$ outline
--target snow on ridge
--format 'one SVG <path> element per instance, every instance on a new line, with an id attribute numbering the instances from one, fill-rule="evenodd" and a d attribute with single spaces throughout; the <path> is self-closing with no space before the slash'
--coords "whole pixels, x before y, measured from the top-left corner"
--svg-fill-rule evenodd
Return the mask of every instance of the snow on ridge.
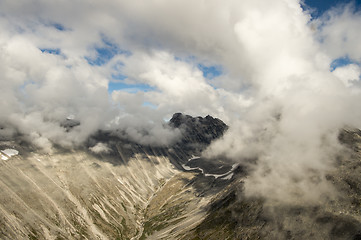
<path id="1" fill-rule="evenodd" d="M 201 171 L 202 174 L 206 177 L 213 177 L 216 179 L 220 178 L 224 180 L 228 180 L 232 178 L 234 174 L 233 175 L 233 171 L 240 165 L 238 163 L 234 163 L 236 164 L 233 164 L 231 170 L 225 173 L 221 174 L 215 174 L 205 173 L 203 169 L 199 167 L 190 167 L 185 164 L 182 164 L 183 169 L 187 171 L 197 170 Z M 192 158 L 188 159 L 188 163 L 189 162 L 192 160 L 200 158 L 201 157 L 192 156 Z"/>
<path id="2" fill-rule="evenodd" d="M 0 155 L 2 160 L 6 161 L 7 160 L 13 156 L 15 156 L 19 154 L 19 152 L 17 150 L 13 149 L 3 149 L 5 150 L 1 150 L 1 154 Z"/>
<path id="3" fill-rule="evenodd" d="M 193 156 L 189 159 L 187 160 L 189 161 L 201 158 L 198 156 L 191 155 Z"/>

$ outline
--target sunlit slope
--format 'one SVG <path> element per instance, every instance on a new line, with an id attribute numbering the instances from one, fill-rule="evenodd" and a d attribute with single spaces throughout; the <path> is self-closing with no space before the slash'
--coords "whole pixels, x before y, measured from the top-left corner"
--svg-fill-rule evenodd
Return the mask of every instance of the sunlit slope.
<path id="1" fill-rule="evenodd" d="M 110 239 L 116 236 L 123 238 L 134 236 L 141 228 L 143 212 L 154 193 L 167 181 L 179 172 L 171 164 L 167 158 L 150 156 L 145 154 L 138 154 L 131 158 L 126 165 L 115 165 L 99 160 L 93 156 L 79 151 L 50 155 L 30 154 L 26 157 L 15 156 L 8 160 L 0 162 L 0 188 L 1 236 L 5 239 L 25 238 L 29 237 L 36 239 L 56 237 L 93 238 Z"/>
<path id="2" fill-rule="evenodd" d="M 204 219 L 206 212 L 204 208 L 212 198 L 202 193 L 203 184 L 208 190 L 214 178 L 199 181 L 199 171 L 186 171 L 180 166 L 189 160 L 192 155 L 200 152 L 210 141 L 222 134 L 225 128 L 221 129 L 212 136 L 208 132 L 206 137 L 201 127 L 213 128 L 213 124 L 208 124 L 208 120 L 200 118 L 202 123 L 195 126 L 190 116 L 177 115 L 178 118 L 189 121 L 190 130 L 180 123 L 175 127 L 182 127 L 184 140 L 179 143 L 168 147 L 158 147 L 144 146 L 114 136 L 110 133 L 98 133 L 89 140 L 94 145 L 101 142 L 109 147 L 108 152 L 92 153 L 87 145 L 71 150 L 55 148 L 53 153 L 43 153 L 24 141 L 0 141 L 0 150 L 9 149 L 1 153 L 0 168 L 0 239 L 139 239 L 165 237 L 177 238 L 191 229 Z M 193 129 L 200 129 L 197 133 L 189 131 Z"/>

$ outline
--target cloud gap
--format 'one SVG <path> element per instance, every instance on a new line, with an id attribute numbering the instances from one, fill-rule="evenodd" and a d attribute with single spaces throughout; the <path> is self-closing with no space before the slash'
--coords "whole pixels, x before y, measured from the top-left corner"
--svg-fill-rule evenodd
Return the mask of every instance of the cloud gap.
<path id="1" fill-rule="evenodd" d="M 97 45 L 94 46 L 95 56 L 91 57 L 86 56 L 85 58 L 90 65 L 102 66 L 103 65 L 107 63 L 116 56 L 119 55 L 124 55 L 128 57 L 131 55 L 131 52 L 127 50 L 121 49 L 118 44 L 110 40 L 102 34 L 101 40 L 101 44 Z"/>
<path id="2" fill-rule="evenodd" d="M 331 72 L 335 70 L 335 69 L 339 67 L 343 67 L 351 64 L 355 64 L 360 65 L 360 63 L 354 60 L 349 58 L 348 56 L 343 56 L 345 57 L 341 57 L 333 60 L 330 65 L 330 70 Z"/>

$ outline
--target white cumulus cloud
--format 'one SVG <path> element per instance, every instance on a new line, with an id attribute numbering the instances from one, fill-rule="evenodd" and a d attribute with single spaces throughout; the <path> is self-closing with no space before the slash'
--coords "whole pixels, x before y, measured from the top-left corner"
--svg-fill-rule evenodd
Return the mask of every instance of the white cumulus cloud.
<path id="1" fill-rule="evenodd" d="M 210 146 L 204 154 L 212 156 L 225 155 L 240 163 L 256 159 L 252 166 L 253 170 L 245 185 L 247 194 L 265 195 L 275 199 L 297 199 L 300 195 L 310 198 L 330 191 L 324 177 L 332 165 L 339 144 L 337 138 L 338 131 L 345 126 L 361 127 L 360 63 L 361 59 L 360 36 L 360 15 L 351 4 L 332 9 L 317 19 L 313 19 L 298 0 L 222 1 L 167 0 L 127 1 L 123 0 L 85 1 L 6 0 L 0 2 L 0 84 L 1 90 L 0 113 L 0 140 L 19 134 L 43 149 L 50 149 L 54 143 L 69 147 L 80 144 L 98 129 L 118 129 L 133 140 L 145 144 L 165 145 L 176 140 L 179 135 L 178 131 L 167 128 L 164 119 L 169 119 L 175 111 L 195 115 L 212 115 L 224 120 L 231 127 L 224 137 Z M 221 72 L 211 79 L 202 71 L 201 66 L 220 66 Z M 350 62 L 331 70 L 331 65 L 339 58 L 349 58 Z M 81 123 L 68 128 L 63 126 L 69 115 Z"/>

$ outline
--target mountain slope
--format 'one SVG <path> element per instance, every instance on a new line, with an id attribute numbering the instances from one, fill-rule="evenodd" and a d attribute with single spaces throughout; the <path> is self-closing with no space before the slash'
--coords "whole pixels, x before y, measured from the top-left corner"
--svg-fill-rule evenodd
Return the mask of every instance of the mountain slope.
<path id="1" fill-rule="evenodd" d="M 250 172 L 246 165 L 236 164 L 226 159 L 204 159 L 200 153 L 215 139 L 221 137 L 228 127 L 221 120 L 210 117 L 194 117 L 175 113 L 168 126 L 180 129 L 182 137 L 178 142 L 168 146 L 144 146 L 128 140 L 119 132 L 100 131 L 89 138 L 85 145 L 71 150 L 58 147 L 52 154 L 41 153 L 30 144 L 19 139 L 0 142 L 0 212 L 0 239 L 182 239 L 186 240 L 207 239 L 361 239 L 361 131 L 352 129 L 342 130 L 338 139 L 345 147 L 339 155 L 336 167 L 327 173 L 327 179 L 337 190 L 337 195 L 315 203 L 302 202 L 291 204 L 273 202 L 261 197 L 245 197 L 243 182 Z M 97 145 L 102 151 L 91 151 Z"/>
<path id="2" fill-rule="evenodd" d="M 342 130 L 339 136 L 340 142 L 347 147 L 340 153 L 334 170 L 328 172 L 327 179 L 337 189 L 337 194 L 331 198 L 323 199 L 316 203 L 301 202 L 292 204 L 270 202 L 263 198 L 251 198 L 244 195 L 242 184 L 244 176 L 238 175 L 238 180 L 233 181 L 217 196 L 212 199 L 205 219 L 191 231 L 186 234 L 182 239 L 298 239 L 330 239 L 339 240 L 344 239 L 361 240 L 361 130 Z"/>
<path id="3" fill-rule="evenodd" d="M 17 149 L 18 155 L 11 156 L 1 153 L 5 160 L 0 161 L 0 233 L 1 239 L 131 239 L 144 238 L 159 230 L 180 225 L 190 226 L 204 218 L 203 208 L 211 198 L 200 197 L 192 182 L 198 172 L 184 172 L 181 166 L 192 154 L 196 154 L 208 145 L 210 141 L 222 135 L 226 128 L 225 123 L 207 116 L 207 119 L 197 118 L 201 125 L 212 124 L 210 128 L 218 124 L 220 128 L 212 133 L 199 132 L 191 136 L 188 128 L 182 130 L 184 140 L 175 145 L 164 147 L 143 146 L 119 137 L 115 134 L 108 132 L 99 132 L 90 138 L 86 147 L 69 150 L 58 148 L 51 154 L 42 154 L 29 144 L 16 139 L 12 141 L 2 141 L 0 145 L 1 149 Z M 89 145 L 101 143 L 111 149 L 104 152 L 94 153 L 88 150 Z M 172 127 L 182 127 L 187 124 Z"/>

